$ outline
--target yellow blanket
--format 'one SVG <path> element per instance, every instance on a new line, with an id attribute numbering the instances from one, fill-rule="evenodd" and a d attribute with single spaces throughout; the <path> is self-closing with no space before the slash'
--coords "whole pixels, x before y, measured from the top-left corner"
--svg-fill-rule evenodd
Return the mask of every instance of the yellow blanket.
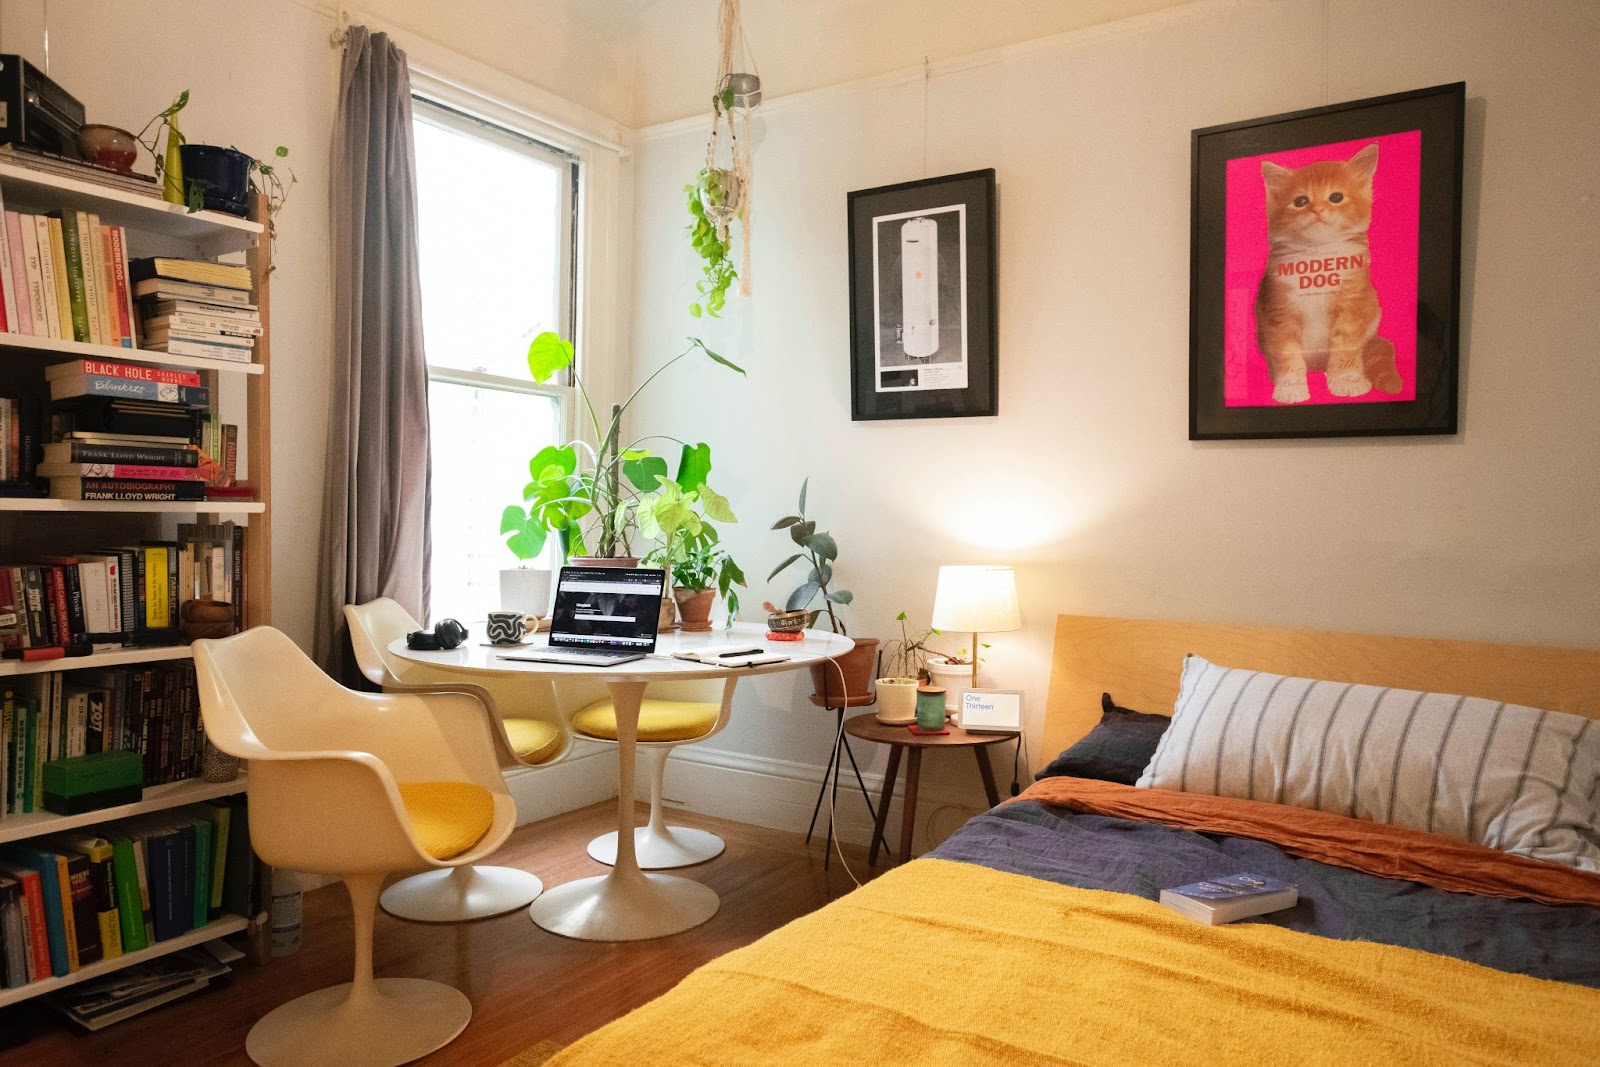
<path id="1" fill-rule="evenodd" d="M 1500 972 L 1458 960 L 1391 946 L 1330 940 L 1262 924 L 1207 927 L 1142 898 L 1073 888 L 960 863 L 924 858 L 693 972 L 676 989 L 568 1047 L 552 1064 L 949 1064 L 1012 1063 L 1157 1064 L 1595 1064 L 1600 1063 L 1600 991 Z"/>

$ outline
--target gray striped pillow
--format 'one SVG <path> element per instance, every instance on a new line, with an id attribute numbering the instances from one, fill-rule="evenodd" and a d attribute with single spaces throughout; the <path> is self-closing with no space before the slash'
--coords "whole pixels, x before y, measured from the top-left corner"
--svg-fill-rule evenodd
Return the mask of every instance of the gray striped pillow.
<path id="1" fill-rule="evenodd" d="M 1600 782 L 1600 728 L 1590 719 L 1483 699 L 1287 677 L 1219 666 L 1193 655 L 1186 658 L 1173 722 L 1137 785 L 1258 800 L 1327 811 L 1472 841 L 1515 854 L 1600 872 L 1600 836 L 1596 829 Z"/>

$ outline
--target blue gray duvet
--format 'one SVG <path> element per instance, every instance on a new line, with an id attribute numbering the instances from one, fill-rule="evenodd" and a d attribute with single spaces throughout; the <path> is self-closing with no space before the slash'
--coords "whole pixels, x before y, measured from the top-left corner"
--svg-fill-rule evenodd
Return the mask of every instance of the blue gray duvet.
<path id="1" fill-rule="evenodd" d="M 1290 881 L 1299 887 L 1300 902 L 1295 908 L 1253 920 L 1332 938 L 1366 940 L 1447 955 L 1506 971 L 1600 988 L 1600 908 L 1577 905 L 1558 906 L 1454 893 L 1293 857 L 1269 843 L 1101 816 L 1070 814 L 1034 800 L 1001 806 L 971 820 L 930 854 L 937 858 L 970 863 L 1076 887 L 1114 891 L 1155 899 L 1163 888 L 1244 871 Z"/>

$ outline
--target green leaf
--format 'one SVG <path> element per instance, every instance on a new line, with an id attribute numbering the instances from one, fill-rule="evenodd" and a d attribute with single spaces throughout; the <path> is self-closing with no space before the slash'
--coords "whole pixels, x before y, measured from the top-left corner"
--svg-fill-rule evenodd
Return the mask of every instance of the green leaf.
<path id="1" fill-rule="evenodd" d="M 803 517 L 805 508 L 809 478 L 807 478 L 803 481 L 799 496 L 799 502 L 797 510 Z"/>
<path id="2" fill-rule="evenodd" d="M 288 154 L 288 150 L 286 146 L 281 145 L 276 147 L 275 151 L 275 155 L 280 158 L 286 157 Z"/>
<path id="3" fill-rule="evenodd" d="M 503 535 L 523 530 L 527 523 L 527 514 L 521 507 L 510 505 L 503 510 L 499 533 Z"/>
<path id="4" fill-rule="evenodd" d="M 685 443 L 682 450 L 676 481 L 684 492 L 693 492 L 703 486 L 711 469 L 711 454 L 709 445 L 703 442 L 692 446 Z"/>
<path id="5" fill-rule="evenodd" d="M 903 611 L 896 616 L 896 621 L 902 622 L 906 621 L 907 617 L 907 613 Z"/>
<path id="6" fill-rule="evenodd" d="M 777 530 L 787 528 L 803 520 L 798 516 L 787 516 L 780 519 L 772 525 L 771 530 Z"/>
<path id="7" fill-rule="evenodd" d="M 774 578 L 781 572 L 802 558 L 802 554 L 797 553 L 789 557 L 773 569 L 769 574 L 767 580 L 770 581 Z"/>
<path id="8" fill-rule="evenodd" d="M 517 559 L 523 561 L 534 558 L 542 552 L 548 536 L 546 531 L 541 527 L 531 526 L 513 535 L 506 540 L 507 546 Z"/>
<path id="9" fill-rule="evenodd" d="M 792 592 L 786 602 L 785 609 L 791 611 L 804 609 L 812 602 L 818 591 L 818 586 L 811 581 L 803 584 Z"/>
<path id="10" fill-rule="evenodd" d="M 535 337 L 530 344 L 528 351 L 528 364 L 534 380 L 542 384 L 550 379 L 553 374 L 570 366 L 574 357 L 574 347 L 572 343 L 561 338 L 554 332 L 546 331 Z"/>
<path id="11" fill-rule="evenodd" d="M 846 590 L 837 590 L 829 593 L 827 599 L 835 603 L 843 605 L 850 605 L 853 601 L 853 592 Z"/>
<path id="12" fill-rule="evenodd" d="M 658 487 L 658 476 L 665 477 L 668 467 L 664 458 L 647 454 L 644 458 L 624 461 L 622 465 L 622 473 L 635 488 L 642 492 L 650 492 Z"/>
<path id="13" fill-rule="evenodd" d="M 702 509 L 708 518 L 715 521 L 732 523 L 738 521 L 727 499 L 719 494 L 708 485 L 702 484 L 697 492 Z"/>
<path id="14" fill-rule="evenodd" d="M 807 520 L 795 524 L 789 528 L 790 535 L 795 544 L 806 548 L 809 544 L 816 527 L 815 521 Z"/>
<path id="15" fill-rule="evenodd" d="M 837 558 L 838 549 L 834 538 L 826 532 L 816 532 L 810 539 L 808 546 L 821 560 L 833 560 Z"/>
<path id="16" fill-rule="evenodd" d="M 714 361 L 742 375 L 747 374 L 743 369 L 709 348 L 698 338 L 690 337 L 688 339 L 692 345 L 698 348 Z M 723 303 L 717 298 L 718 307 Z"/>
<path id="17" fill-rule="evenodd" d="M 823 562 L 820 567 L 813 567 L 811 571 L 809 580 L 817 583 L 821 586 L 825 586 L 832 582 L 832 569 L 830 564 Z"/>
<path id="18" fill-rule="evenodd" d="M 698 303 L 691 303 L 689 309 L 692 316 L 696 318 L 702 317 L 703 311 L 702 306 Z"/>

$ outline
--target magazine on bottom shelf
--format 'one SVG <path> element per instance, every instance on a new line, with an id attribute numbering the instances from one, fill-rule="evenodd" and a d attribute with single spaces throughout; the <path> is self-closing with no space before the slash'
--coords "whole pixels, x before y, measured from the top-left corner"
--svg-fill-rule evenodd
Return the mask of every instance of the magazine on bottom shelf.
<path id="1" fill-rule="evenodd" d="M 70 1020 L 87 1030 L 94 1031 L 207 987 L 211 980 L 231 972 L 215 955 L 201 947 L 194 947 L 135 964 L 107 975 L 81 983 L 50 998 L 51 1005 Z"/>

